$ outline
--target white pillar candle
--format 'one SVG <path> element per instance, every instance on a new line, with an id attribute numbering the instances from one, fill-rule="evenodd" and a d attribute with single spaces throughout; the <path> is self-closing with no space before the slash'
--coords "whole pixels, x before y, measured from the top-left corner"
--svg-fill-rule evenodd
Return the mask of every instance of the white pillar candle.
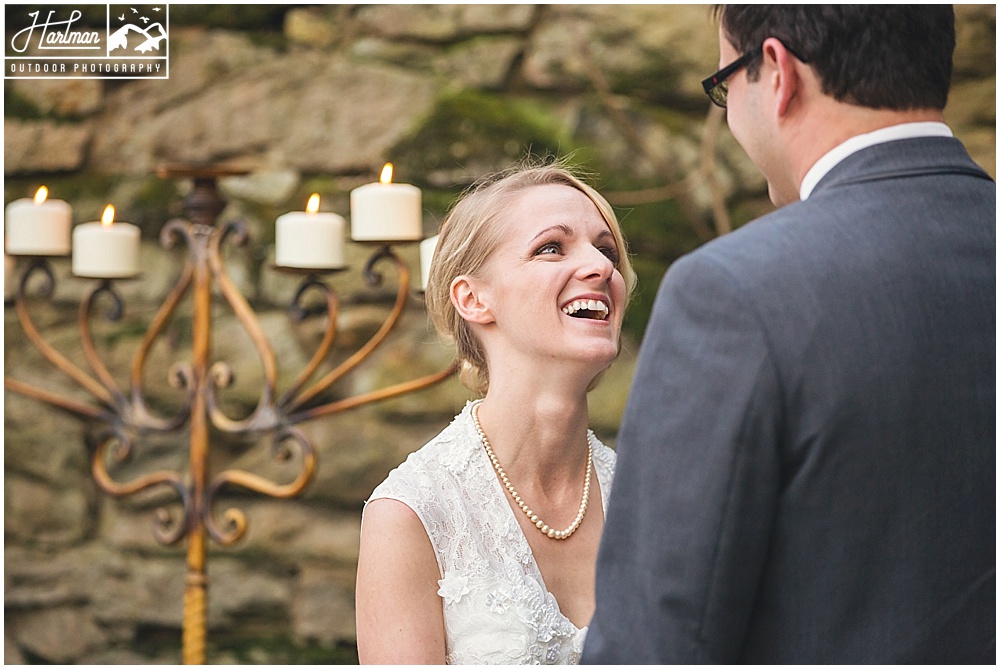
<path id="1" fill-rule="evenodd" d="M 422 238 L 422 209 L 420 189 L 409 184 L 400 184 L 392 183 L 392 166 L 390 162 L 383 168 L 380 182 L 363 185 L 351 191 L 351 230 L 352 238 L 357 241 L 414 241 Z"/>
<path id="2" fill-rule="evenodd" d="M 72 210 L 69 204 L 61 200 L 47 200 L 47 187 L 41 186 L 33 199 L 22 198 L 8 204 L 5 211 L 5 223 L 7 244 L 6 252 L 12 255 L 64 256 L 70 252 L 70 234 Z"/>
<path id="3" fill-rule="evenodd" d="M 426 291 L 428 282 L 432 259 L 435 251 L 439 236 L 434 236 L 424 240 L 420 244 L 421 281 L 422 290 Z"/>
<path id="4" fill-rule="evenodd" d="M 310 198 L 305 212 L 289 212 L 278 217 L 276 221 L 276 249 L 275 264 L 279 266 L 313 269 L 337 269 L 345 266 L 345 239 L 346 220 L 334 212 L 318 212 L 320 199 L 318 194 L 313 194 Z"/>
<path id="5" fill-rule="evenodd" d="M 108 204 L 100 222 L 89 222 L 76 226 L 73 231 L 72 271 L 76 276 L 92 278 L 124 278 L 136 275 L 139 271 L 139 258 L 140 232 L 139 227 L 123 222 L 114 222 L 114 207 Z"/>

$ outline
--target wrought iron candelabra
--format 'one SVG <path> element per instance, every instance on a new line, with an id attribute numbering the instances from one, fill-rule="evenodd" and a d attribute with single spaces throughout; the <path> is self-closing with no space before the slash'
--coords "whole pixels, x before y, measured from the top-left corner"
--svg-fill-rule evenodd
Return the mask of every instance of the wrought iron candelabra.
<path id="1" fill-rule="evenodd" d="M 339 299 L 320 271 L 298 270 L 303 277 L 290 303 L 290 317 L 298 322 L 305 318 L 304 294 L 316 290 L 325 298 L 328 323 L 319 345 L 308 364 L 282 394 L 277 395 L 277 360 L 251 307 L 227 274 L 220 248 L 227 242 L 245 244 L 249 235 L 241 222 L 215 223 L 226 204 L 217 189 L 218 177 L 242 173 L 223 169 L 161 169 L 161 178 L 193 178 L 194 187 L 183 203 L 185 218 L 171 220 L 161 229 L 160 244 L 168 249 L 183 241 L 189 251 L 180 278 L 154 316 L 134 356 L 127 388 L 120 388 L 100 356 L 92 338 L 90 325 L 98 298 L 112 301 L 104 316 L 113 322 L 121 319 L 125 307 L 112 279 L 97 280 L 81 302 L 78 318 L 82 350 L 92 375 L 69 360 L 43 338 L 28 311 L 29 284 L 39 276 L 38 297 L 50 297 L 56 281 L 48 257 L 32 257 L 19 282 L 14 301 L 17 316 L 29 340 L 50 363 L 91 394 L 95 402 L 83 403 L 5 376 L 4 388 L 45 403 L 84 421 L 93 478 L 102 491 L 120 498 L 153 488 L 172 488 L 181 507 L 179 515 L 163 506 L 157 511 L 153 534 L 160 543 L 171 546 L 186 540 L 187 568 L 183 601 L 182 656 L 185 664 L 205 663 L 207 587 L 206 546 L 208 537 L 225 547 L 238 541 L 246 533 L 247 519 L 239 509 L 228 508 L 218 521 L 214 508 L 221 489 L 232 486 L 275 498 L 287 499 L 298 495 L 310 481 L 317 467 L 316 451 L 299 426 L 304 422 L 432 386 L 454 374 L 456 365 L 422 378 L 323 404 L 321 394 L 365 359 L 385 340 L 400 318 L 409 296 L 410 271 L 389 244 L 379 246 L 363 269 L 366 284 L 378 287 L 383 278 L 375 266 L 386 262 L 396 267 L 398 287 L 392 311 L 369 342 L 309 386 L 335 341 Z M 213 285 L 249 334 L 263 366 L 264 380 L 256 407 L 246 419 L 232 419 L 221 409 L 217 392 L 233 382 L 232 370 L 224 361 L 212 361 L 211 345 Z M 183 407 L 173 416 L 159 416 L 148 406 L 142 383 L 147 355 L 187 293 L 193 298 L 192 359 L 172 366 L 170 382 L 185 392 Z M 231 468 L 215 473 L 209 471 L 210 429 L 227 435 L 271 438 L 273 456 L 283 460 L 298 458 L 297 476 L 290 483 L 278 483 L 251 472 Z M 188 471 L 153 471 L 122 482 L 113 477 L 108 464 L 125 462 L 149 435 L 178 432 L 187 425 L 190 433 Z"/>

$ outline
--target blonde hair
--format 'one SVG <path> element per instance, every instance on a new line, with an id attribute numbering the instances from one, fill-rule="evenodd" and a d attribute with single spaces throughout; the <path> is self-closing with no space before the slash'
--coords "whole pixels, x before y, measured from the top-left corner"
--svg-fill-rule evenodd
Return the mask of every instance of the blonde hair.
<path id="1" fill-rule="evenodd" d="M 625 280 L 626 290 L 625 307 L 637 281 L 627 253 L 627 247 L 616 216 L 611 206 L 596 190 L 584 183 L 562 163 L 534 164 L 526 163 L 484 178 L 465 191 L 442 222 L 438 243 L 431 263 L 425 297 L 426 307 L 439 334 L 455 343 L 458 358 L 462 364 L 462 382 L 472 390 L 485 395 L 489 385 L 489 373 L 484 350 L 470 325 L 459 315 L 451 301 L 450 291 L 453 278 L 464 275 L 476 276 L 503 238 L 507 211 L 513 200 L 524 190 L 542 185 L 564 185 L 580 191 L 594 204 L 609 227 L 619 251 L 618 269 Z"/>

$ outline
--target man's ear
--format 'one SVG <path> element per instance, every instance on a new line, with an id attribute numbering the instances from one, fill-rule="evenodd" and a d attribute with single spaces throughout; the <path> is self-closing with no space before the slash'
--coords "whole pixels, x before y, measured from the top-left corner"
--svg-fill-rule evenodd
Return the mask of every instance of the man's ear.
<path id="1" fill-rule="evenodd" d="M 455 278 L 450 285 L 450 299 L 458 314 L 465 320 L 472 323 L 485 324 L 495 322 L 488 306 L 482 300 L 481 292 L 474 279 L 464 275 Z"/>
<path id="2" fill-rule="evenodd" d="M 775 97 L 775 113 L 780 118 L 787 116 L 800 91 L 802 82 L 798 70 L 799 62 L 777 38 L 769 38 L 764 41 L 762 48 L 765 68 L 770 70 L 772 84 Z"/>

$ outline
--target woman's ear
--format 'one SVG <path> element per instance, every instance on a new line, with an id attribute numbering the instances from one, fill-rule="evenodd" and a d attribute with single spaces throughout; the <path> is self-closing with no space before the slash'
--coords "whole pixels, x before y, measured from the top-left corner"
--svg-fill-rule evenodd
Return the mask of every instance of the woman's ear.
<path id="1" fill-rule="evenodd" d="M 485 324 L 495 322 L 489 307 L 481 300 L 481 292 L 474 279 L 465 275 L 454 278 L 450 286 L 450 299 L 458 314 L 465 320 L 472 323 Z"/>

